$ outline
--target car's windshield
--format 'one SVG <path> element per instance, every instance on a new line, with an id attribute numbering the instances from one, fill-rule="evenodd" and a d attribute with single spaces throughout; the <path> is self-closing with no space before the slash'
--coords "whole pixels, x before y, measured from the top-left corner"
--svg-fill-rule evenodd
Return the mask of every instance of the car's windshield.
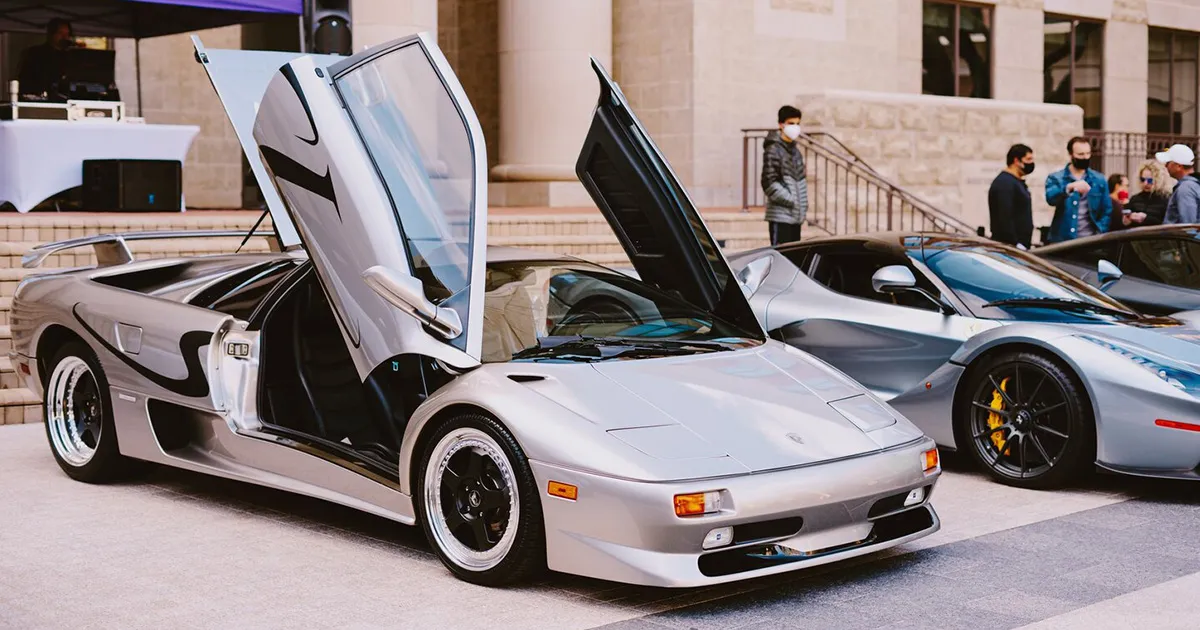
<path id="1" fill-rule="evenodd" d="M 703 310 L 624 275 L 587 263 L 552 260 L 490 263 L 487 268 L 484 307 L 483 362 L 567 360 L 615 358 L 637 358 L 719 350 L 757 344 L 754 334 L 712 317 Z M 619 348 L 618 352 L 599 352 L 594 346 L 603 343 Z"/>
<path id="2" fill-rule="evenodd" d="M 977 318 L 1006 319 L 1048 321 L 1112 321 L 1129 319 L 1129 308 L 1092 287 L 1028 254 L 1016 250 L 982 244 L 954 245 L 943 249 L 924 248 L 924 262 L 965 304 Z"/>

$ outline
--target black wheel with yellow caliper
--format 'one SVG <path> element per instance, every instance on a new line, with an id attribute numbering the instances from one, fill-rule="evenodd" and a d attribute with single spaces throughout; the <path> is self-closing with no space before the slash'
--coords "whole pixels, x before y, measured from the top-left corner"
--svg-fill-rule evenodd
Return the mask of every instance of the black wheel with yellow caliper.
<path id="1" fill-rule="evenodd" d="M 1082 384 L 1068 368 L 1041 354 L 1023 351 L 993 353 L 971 369 L 966 385 L 970 398 L 964 398 L 958 411 L 959 439 L 965 442 L 974 459 L 996 480 L 1009 485 L 1031 488 L 1051 488 L 1069 483 L 1092 467 L 1095 455 L 1095 434 L 1093 414 Z"/>

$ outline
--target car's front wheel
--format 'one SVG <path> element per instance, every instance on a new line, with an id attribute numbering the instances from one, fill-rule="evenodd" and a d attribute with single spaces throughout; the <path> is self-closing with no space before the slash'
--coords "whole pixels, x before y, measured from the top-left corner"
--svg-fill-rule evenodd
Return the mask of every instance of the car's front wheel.
<path id="1" fill-rule="evenodd" d="M 46 381 L 43 408 L 45 427 L 55 460 L 66 474 L 76 480 L 91 483 L 101 483 L 117 480 L 134 470 L 133 461 L 120 455 L 107 380 L 95 356 L 87 346 L 78 341 L 64 345 L 49 363 L 49 375 Z"/>
<path id="2" fill-rule="evenodd" d="M 527 459 L 517 442 L 503 426 L 491 418 L 474 414 L 461 414 L 449 418 L 436 428 L 427 442 L 414 493 L 418 518 L 431 545 L 444 564 L 458 577 L 469 582 L 490 586 L 512 584 L 529 578 L 545 568 L 545 546 L 541 504 Z"/>
<path id="3" fill-rule="evenodd" d="M 1030 488 L 1053 488 L 1072 482 L 1091 468 L 1094 462 L 1094 419 L 1081 383 L 1071 371 L 1048 357 L 1033 352 L 1015 351 L 993 355 L 974 367 L 966 385 L 969 398 L 964 397 L 957 414 L 960 438 L 966 441 L 974 460 L 996 480 L 1009 485 Z"/>

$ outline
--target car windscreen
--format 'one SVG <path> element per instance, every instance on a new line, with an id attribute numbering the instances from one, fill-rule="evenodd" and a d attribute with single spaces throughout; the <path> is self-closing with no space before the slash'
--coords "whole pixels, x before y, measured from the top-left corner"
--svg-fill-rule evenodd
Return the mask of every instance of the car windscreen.
<path id="1" fill-rule="evenodd" d="M 487 362 L 506 362 L 534 356 L 542 361 L 578 348 L 580 343 L 603 340 L 629 348 L 655 347 L 674 351 L 681 346 L 702 344 L 725 349 L 757 344 L 755 333 L 740 329 L 683 300 L 648 286 L 633 278 L 596 265 L 553 260 L 491 263 L 487 267 L 484 306 L 484 333 L 482 361 Z"/>
<path id="2" fill-rule="evenodd" d="M 1113 321 L 1128 319 L 1111 311 L 1129 312 L 1128 307 L 1083 282 L 1032 256 L 1013 249 L 977 244 L 927 251 L 922 262 L 949 287 L 976 317 L 991 319 L 1080 322 Z M 1081 308 L 1060 308 L 1077 302 Z M 999 301 L 1009 301 L 1009 304 L 986 306 Z M 1088 304 L 1094 306 L 1095 310 L 1087 309 Z"/>

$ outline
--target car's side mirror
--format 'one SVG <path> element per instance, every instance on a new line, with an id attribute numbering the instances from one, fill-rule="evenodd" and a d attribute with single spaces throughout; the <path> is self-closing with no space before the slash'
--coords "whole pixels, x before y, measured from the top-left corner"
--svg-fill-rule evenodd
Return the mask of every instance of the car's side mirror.
<path id="1" fill-rule="evenodd" d="M 922 295 L 936 306 L 939 312 L 945 315 L 954 314 L 953 309 L 927 291 L 916 286 L 916 279 L 911 269 L 903 265 L 891 265 L 879 269 L 872 275 L 872 287 L 877 293 L 888 294 L 902 292 L 912 292 Z"/>
<path id="2" fill-rule="evenodd" d="M 1100 259 L 1097 265 L 1097 278 L 1100 285 L 1100 290 L 1105 291 L 1123 276 L 1123 272 L 1113 263 L 1104 259 Z"/>
<path id="3" fill-rule="evenodd" d="M 889 293 L 908 290 L 916 288 L 916 278 L 910 269 L 903 265 L 891 265 L 879 269 L 872 275 L 872 284 L 873 290 L 879 293 Z"/>
<path id="4" fill-rule="evenodd" d="M 423 286 L 419 280 L 383 266 L 374 266 L 363 272 L 363 278 L 367 285 L 389 303 L 413 316 L 445 339 L 454 339 L 462 333 L 463 328 L 461 320 L 456 311 L 446 308 L 440 308 L 434 304 L 425 296 Z"/>
<path id="5" fill-rule="evenodd" d="M 746 298 L 753 296 L 765 281 L 772 267 L 772 259 L 770 255 L 766 255 L 756 259 L 747 264 L 742 270 L 737 273 L 737 279 Z"/>

